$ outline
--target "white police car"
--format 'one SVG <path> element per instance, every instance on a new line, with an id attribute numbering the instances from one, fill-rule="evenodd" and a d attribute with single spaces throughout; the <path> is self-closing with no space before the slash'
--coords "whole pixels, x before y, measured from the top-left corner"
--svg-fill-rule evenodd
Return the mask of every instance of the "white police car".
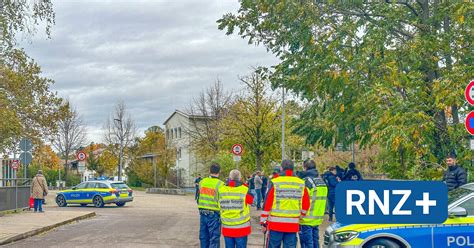
<path id="1" fill-rule="evenodd" d="M 448 193 L 448 206 L 449 218 L 442 224 L 436 225 L 428 224 L 430 225 L 384 224 L 364 224 L 344 225 L 340 223 L 335 223 L 326 229 L 324 237 L 324 247 L 332 248 L 341 247 L 384 248 L 419 248 L 474 247 L 474 182 L 463 186 Z"/>

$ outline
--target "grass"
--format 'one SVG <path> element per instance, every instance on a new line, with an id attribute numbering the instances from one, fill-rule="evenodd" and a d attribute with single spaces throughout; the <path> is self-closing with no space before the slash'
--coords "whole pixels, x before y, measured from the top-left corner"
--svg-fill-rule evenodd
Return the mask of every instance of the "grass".
<path id="1" fill-rule="evenodd" d="M 146 191 L 146 188 L 142 187 L 130 187 L 132 190 L 137 191 Z"/>

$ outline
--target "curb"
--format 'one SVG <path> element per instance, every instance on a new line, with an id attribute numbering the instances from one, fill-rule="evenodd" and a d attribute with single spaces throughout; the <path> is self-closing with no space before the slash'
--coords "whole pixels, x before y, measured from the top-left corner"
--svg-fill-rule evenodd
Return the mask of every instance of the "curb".
<path id="1" fill-rule="evenodd" d="M 96 216 L 96 212 L 92 212 L 87 214 L 70 219 L 57 223 L 47 226 L 43 227 L 24 233 L 22 233 L 4 240 L 0 240 L 0 246 L 14 242 L 34 236 L 48 231 L 67 224 L 81 220 L 82 220 Z"/>

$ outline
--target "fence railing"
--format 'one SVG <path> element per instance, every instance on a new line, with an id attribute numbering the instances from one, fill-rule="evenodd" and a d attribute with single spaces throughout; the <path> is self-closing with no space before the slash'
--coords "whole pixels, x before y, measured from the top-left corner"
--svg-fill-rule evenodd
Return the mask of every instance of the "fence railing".
<path id="1" fill-rule="evenodd" d="M 31 179 L 27 178 L 15 178 L 17 179 L 10 178 L 5 179 L 0 179 L 0 211 L 5 211 L 18 209 L 25 208 L 29 208 L 30 188 Z"/>

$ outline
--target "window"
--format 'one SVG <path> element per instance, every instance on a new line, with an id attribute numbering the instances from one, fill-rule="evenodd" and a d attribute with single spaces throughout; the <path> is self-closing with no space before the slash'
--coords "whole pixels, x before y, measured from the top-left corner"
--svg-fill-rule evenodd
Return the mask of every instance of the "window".
<path id="1" fill-rule="evenodd" d="M 86 189 L 87 188 L 96 188 L 96 184 L 98 184 L 94 182 L 91 182 L 87 183 Z"/>
<path id="2" fill-rule="evenodd" d="M 471 197 L 470 199 L 466 201 L 459 205 L 459 207 L 461 207 L 465 209 L 466 209 L 466 210 L 468 214 L 468 216 L 474 216 L 474 197 Z"/>
<path id="3" fill-rule="evenodd" d="M 86 188 L 86 184 L 88 183 L 84 182 L 82 183 L 81 183 L 75 187 L 77 188 L 75 189 L 82 189 Z"/>
<path id="4" fill-rule="evenodd" d="M 174 136 L 173 129 L 171 129 L 170 136 L 171 134 L 170 139 L 173 139 Z"/>
<path id="5" fill-rule="evenodd" d="M 169 140 L 169 129 L 166 129 L 166 140 Z"/>
<path id="6" fill-rule="evenodd" d="M 178 147 L 177 152 L 176 156 L 177 154 L 177 159 L 179 159 L 180 160 L 182 155 L 181 152 L 182 151 L 181 148 L 179 148 Z"/>
<path id="7" fill-rule="evenodd" d="M 177 128 L 174 128 L 175 138 L 178 138 Z"/>
<path id="8" fill-rule="evenodd" d="M 97 188 L 104 189 L 108 189 L 109 188 L 106 184 L 102 183 L 98 183 L 98 184 Z"/>
<path id="9" fill-rule="evenodd" d="M 117 189 L 128 189 L 128 186 L 124 183 L 113 183 L 111 184 L 112 188 Z"/>
<path id="10" fill-rule="evenodd" d="M 183 137 L 182 136 L 182 131 L 180 126 L 178 129 L 179 134 L 179 138 Z"/>

